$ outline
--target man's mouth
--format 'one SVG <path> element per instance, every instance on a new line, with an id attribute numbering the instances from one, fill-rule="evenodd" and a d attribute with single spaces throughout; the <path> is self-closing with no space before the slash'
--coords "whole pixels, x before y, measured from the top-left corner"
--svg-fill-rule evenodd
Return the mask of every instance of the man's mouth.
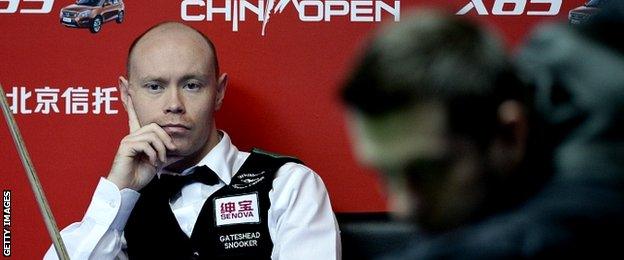
<path id="1" fill-rule="evenodd" d="M 173 137 L 187 134 L 190 130 L 191 129 L 187 126 L 182 124 L 165 124 L 161 125 L 162 129 L 166 131 L 167 133 L 168 134 Z"/>

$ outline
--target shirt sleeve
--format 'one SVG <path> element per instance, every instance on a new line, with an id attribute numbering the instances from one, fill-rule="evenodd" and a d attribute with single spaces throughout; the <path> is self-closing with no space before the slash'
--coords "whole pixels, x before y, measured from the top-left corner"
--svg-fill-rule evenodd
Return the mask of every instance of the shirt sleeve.
<path id="1" fill-rule="evenodd" d="M 123 236 L 123 230 L 133 208 L 140 195 L 138 192 L 130 189 L 124 189 L 120 191 L 115 184 L 101 177 L 90 204 L 81 222 L 77 222 L 68 226 L 60 232 L 69 255 L 70 259 L 113 259 L 118 258 L 125 259 L 125 253 L 121 250 L 125 243 Z M 54 246 L 52 245 L 45 254 L 44 260 L 58 259 Z"/>
<path id="2" fill-rule="evenodd" d="M 299 260 L 312 259 L 341 259 L 341 245 L 339 228 L 331 206 L 327 191 L 320 177 L 312 170 L 300 164 L 292 163 L 287 163 L 279 169 L 273 184 L 273 189 L 268 193 L 271 204 L 268 214 L 268 227 L 274 246 L 272 254 L 272 260 L 295 259 Z"/>

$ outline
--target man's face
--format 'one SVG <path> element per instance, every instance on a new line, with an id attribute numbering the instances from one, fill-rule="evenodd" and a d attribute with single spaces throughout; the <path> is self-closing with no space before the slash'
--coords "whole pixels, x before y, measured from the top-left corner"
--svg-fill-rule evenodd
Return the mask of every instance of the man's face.
<path id="1" fill-rule="evenodd" d="M 369 117 L 356 113 L 352 114 L 350 127 L 355 137 L 354 149 L 358 158 L 363 164 L 371 166 L 381 171 L 386 182 L 389 195 L 389 207 L 400 218 L 415 219 L 423 228 L 431 230 L 440 230 L 454 227 L 467 219 L 481 202 L 483 189 L 480 185 L 480 177 L 483 171 L 481 155 L 474 144 L 464 138 L 452 137 L 449 131 L 445 107 L 438 102 L 426 102 L 412 108 L 377 117 Z"/>
<path id="2" fill-rule="evenodd" d="M 213 115 L 220 107 L 225 89 L 225 74 L 217 81 L 215 74 L 212 52 L 200 36 L 188 31 L 169 31 L 145 35 L 134 49 L 129 68 L 128 94 L 132 101 L 141 127 L 151 123 L 159 124 L 172 138 L 174 143 L 178 149 L 175 153 L 167 156 L 188 156 L 197 152 L 204 148 L 212 134 L 216 132 Z M 120 84 L 124 85 L 124 78 Z"/>

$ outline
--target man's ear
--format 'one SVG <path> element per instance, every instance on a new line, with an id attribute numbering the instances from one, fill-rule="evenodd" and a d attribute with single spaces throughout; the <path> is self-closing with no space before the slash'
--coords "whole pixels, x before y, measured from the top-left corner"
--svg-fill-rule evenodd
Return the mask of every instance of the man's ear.
<path id="1" fill-rule="evenodd" d="M 525 107 L 521 102 L 513 100 L 508 100 L 501 103 L 498 109 L 497 114 L 499 127 L 491 147 L 490 154 L 495 167 L 505 172 L 509 172 L 517 167 L 524 159 L 526 150 L 529 127 L 528 118 L 526 112 Z"/>
<path id="2" fill-rule="evenodd" d="M 228 75 L 224 72 L 219 78 L 217 82 L 216 96 L 215 101 L 215 111 L 217 111 L 221 108 L 225 94 L 227 86 L 228 80 Z"/>
<path id="3" fill-rule="evenodd" d="M 118 85 L 121 96 L 121 99 L 125 109 L 127 110 L 127 104 L 129 93 L 129 84 L 127 79 L 126 79 L 122 76 L 121 75 L 118 79 Z"/>

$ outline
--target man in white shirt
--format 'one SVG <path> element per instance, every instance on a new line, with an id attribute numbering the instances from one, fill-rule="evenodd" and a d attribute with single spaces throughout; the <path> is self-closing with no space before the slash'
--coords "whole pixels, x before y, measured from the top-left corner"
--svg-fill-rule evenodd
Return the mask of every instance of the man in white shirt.
<path id="1" fill-rule="evenodd" d="M 122 101 L 128 113 L 130 132 L 121 142 L 108 177 L 100 180 L 91 203 L 82 221 L 68 226 L 61 232 L 66 246 L 72 259 L 154 258 L 169 259 L 237 258 L 250 259 L 339 259 L 341 248 L 338 228 L 325 187 L 318 175 L 294 158 L 278 156 L 259 151 L 250 153 L 238 151 L 225 132 L 217 130 L 213 115 L 222 105 L 227 83 L 227 73 L 220 74 L 214 45 L 208 38 L 196 30 L 180 23 L 164 23 L 151 28 L 132 44 L 128 57 L 127 79 L 120 76 L 119 82 Z M 56 251 L 51 247 L 43 259 L 56 259 Z"/>

